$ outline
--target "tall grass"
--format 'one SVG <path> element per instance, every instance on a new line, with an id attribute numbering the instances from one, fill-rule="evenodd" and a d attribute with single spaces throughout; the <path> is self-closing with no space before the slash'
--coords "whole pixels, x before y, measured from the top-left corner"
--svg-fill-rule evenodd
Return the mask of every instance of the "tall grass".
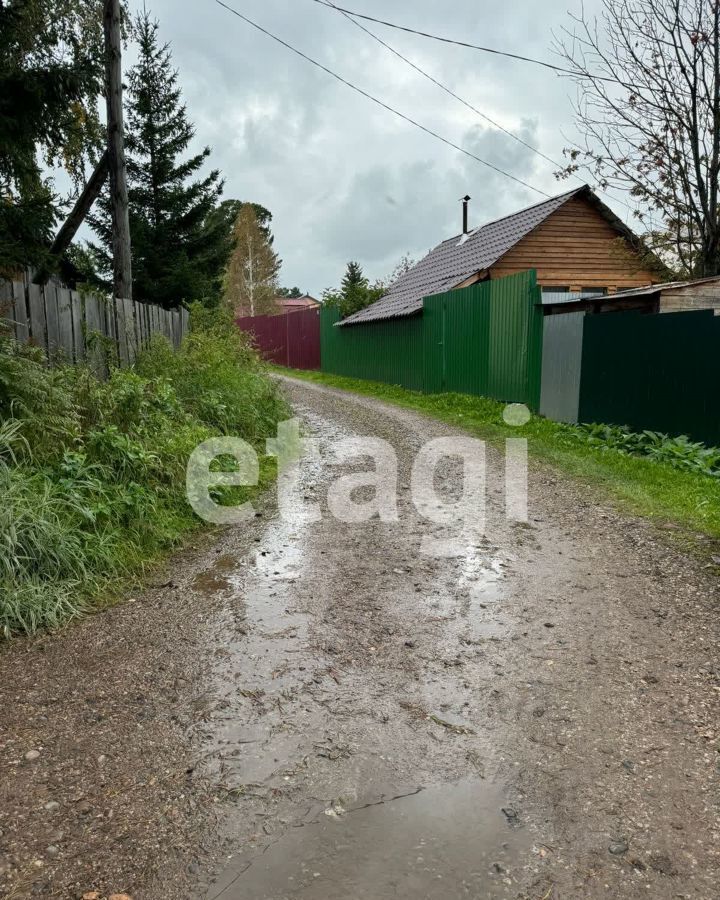
<path id="1" fill-rule="evenodd" d="M 286 406 L 252 350 L 224 316 L 194 310 L 191 333 L 177 352 L 161 337 L 140 357 L 134 371 L 113 371 L 107 383 L 97 380 L 87 368 L 64 366 L 49 370 L 38 350 L 17 345 L 0 333 L 0 636 L 53 628 L 88 611 L 103 591 L 166 551 L 185 533 L 199 525 L 185 499 L 185 465 L 196 444 L 215 434 L 235 434 L 261 448 L 265 437 L 273 435 L 276 422 L 287 415 Z"/>

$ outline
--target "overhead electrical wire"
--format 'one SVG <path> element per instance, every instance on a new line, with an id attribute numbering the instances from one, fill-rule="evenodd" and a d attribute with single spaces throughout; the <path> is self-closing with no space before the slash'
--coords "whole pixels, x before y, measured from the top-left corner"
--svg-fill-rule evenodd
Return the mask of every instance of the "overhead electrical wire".
<path id="1" fill-rule="evenodd" d="M 498 122 L 466 100 L 388 43 L 379 36 L 359 22 L 356 17 L 371 19 L 371 17 L 359 15 L 346 10 L 329 0 L 313 0 L 318 3 L 340 13 L 356 27 L 368 35 L 394 55 L 424 77 L 496 128 L 525 147 L 529 150 L 555 167 L 558 171 L 562 170 L 563 165 L 550 157 Z M 612 199 L 635 214 L 635 208 L 625 201 L 606 191 L 602 191 Z M 584 184 L 585 180 L 581 177 L 573 174 L 572 177 Z M 648 222 L 657 225 L 653 220 L 647 217 Z"/>
<path id="2" fill-rule="evenodd" d="M 624 84 L 613 77 L 580 72 L 539 59 L 501 50 L 441 36 L 388 21 L 341 7 L 325 0 L 314 0 L 314 2 L 350 16 L 437 41 L 465 48 L 505 57 L 526 63 L 538 65 L 556 72 L 578 78 L 590 78 L 594 80 Z"/>
<path id="3" fill-rule="evenodd" d="M 367 34 L 393 54 L 404 62 L 417 72 L 479 116 L 488 122 L 495 128 L 501 131 L 560 170 L 562 165 L 533 146 L 518 135 L 508 129 L 466 100 L 389 44 L 376 34 L 364 26 L 354 18 L 354 14 L 345 11 L 330 1 L 314 0 L 343 14 L 343 16 L 355 26 Z"/>
<path id="4" fill-rule="evenodd" d="M 372 102 L 429 135 L 505 177 L 525 187 L 546 198 L 550 199 L 551 195 L 526 181 L 508 172 L 439 134 L 396 109 L 343 77 L 248 17 L 221 0 L 214 0 L 217 4 L 249 25 L 329 75 L 335 79 Z"/>

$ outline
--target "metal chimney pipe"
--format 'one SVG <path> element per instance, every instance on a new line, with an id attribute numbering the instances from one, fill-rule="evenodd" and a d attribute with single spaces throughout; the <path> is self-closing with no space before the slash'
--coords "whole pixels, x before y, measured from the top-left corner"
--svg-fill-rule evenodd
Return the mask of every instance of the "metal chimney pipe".
<path id="1" fill-rule="evenodd" d="M 471 198 L 468 194 L 462 199 L 463 207 L 463 234 L 468 234 L 469 230 L 468 223 L 468 205 Z"/>

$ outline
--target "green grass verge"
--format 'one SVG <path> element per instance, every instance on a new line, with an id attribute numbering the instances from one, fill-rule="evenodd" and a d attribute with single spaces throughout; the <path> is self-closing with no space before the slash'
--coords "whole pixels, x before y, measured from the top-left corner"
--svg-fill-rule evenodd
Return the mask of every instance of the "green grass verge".
<path id="1" fill-rule="evenodd" d="M 186 498 L 185 475 L 188 458 L 198 444 L 218 434 L 238 436 L 257 448 L 262 460 L 259 486 L 217 490 L 217 502 L 237 504 L 251 498 L 274 478 L 275 461 L 263 458 L 265 439 L 276 434 L 276 423 L 290 414 L 275 383 L 228 317 L 198 309 L 192 315 L 192 331 L 177 352 L 160 336 L 139 358 L 133 371 L 114 370 L 107 381 L 98 380 L 88 367 L 59 365 L 49 369 L 39 349 L 22 346 L 0 333 L 0 638 L 58 626 L 108 602 L 191 533 L 205 524 L 194 514 Z"/>
<path id="2" fill-rule="evenodd" d="M 391 385 L 335 375 L 273 367 L 274 371 L 308 381 L 365 395 L 422 413 L 465 430 L 487 441 L 497 443 L 508 437 L 527 437 L 530 455 L 547 462 L 583 483 L 593 486 L 630 513 L 651 518 L 661 523 L 671 523 L 698 534 L 720 539 L 720 478 L 678 469 L 669 464 L 627 454 L 611 447 L 606 448 L 588 443 L 588 436 L 578 429 L 535 416 L 523 427 L 508 426 L 503 419 L 504 404 L 485 398 L 453 393 L 428 395 Z"/>

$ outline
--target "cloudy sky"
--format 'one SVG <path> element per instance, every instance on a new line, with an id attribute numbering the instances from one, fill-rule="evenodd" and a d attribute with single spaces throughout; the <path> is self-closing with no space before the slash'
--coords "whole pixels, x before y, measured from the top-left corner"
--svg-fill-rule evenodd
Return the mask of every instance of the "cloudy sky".
<path id="1" fill-rule="evenodd" d="M 238 19 L 213 0 L 146 0 L 172 49 L 191 119 L 197 125 L 197 143 L 212 147 L 212 161 L 225 175 L 225 196 L 259 202 L 272 211 L 276 247 L 284 262 L 281 282 L 316 294 L 339 283 L 347 260 L 357 259 L 371 278 L 386 276 L 405 252 L 417 257 L 461 228 L 460 196 L 471 194 L 471 224 L 478 224 L 542 199 L 540 195 L 487 168 L 385 111 Z M 310 0 L 227 0 L 228 4 L 352 82 L 441 135 L 552 195 L 573 185 L 555 182 L 553 167 L 413 71 L 339 13 Z M 367 27 L 480 110 L 556 160 L 573 132 L 572 84 L 539 67 L 447 45 L 366 22 Z M 346 0 L 348 8 L 434 33 L 558 62 L 551 52 L 552 32 L 570 24 L 568 9 L 579 10 L 579 0 L 506 0 L 501 4 L 468 0 Z M 622 218 L 629 219 L 627 209 L 611 203 Z M 587 11 L 598 1 L 586 0 Z"/>

